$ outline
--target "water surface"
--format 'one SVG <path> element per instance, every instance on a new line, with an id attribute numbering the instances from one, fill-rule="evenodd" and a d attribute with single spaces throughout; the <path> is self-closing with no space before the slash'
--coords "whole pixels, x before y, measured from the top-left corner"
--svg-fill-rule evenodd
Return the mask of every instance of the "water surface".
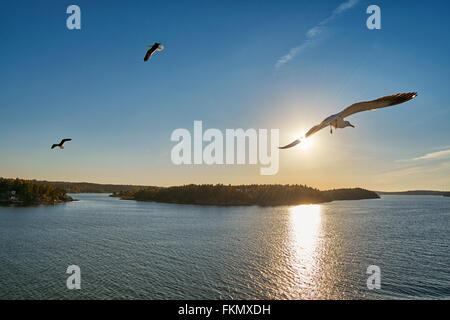
<path id="1" fill-rule="evenodd" d="M 450 224 L 450 198 L 434 196 L 384 196 L 380 199 L 353 201 L 339 201 L 318 205 L 271 207 L 219 207 L 150 203 L 120 200 L 104 194 L 72 194 L 79 201 L 48 207 L 20 208 L 0 207 L 0 299 L 384 299 L 401 298 L 450 299 Z M 66 289 L 67 267 L 74 264 L 81 268 L 81 290 Z M 369 265 L 378 265 L 381 270 L 381 290 L 368 290 L 366 269 Z"/>

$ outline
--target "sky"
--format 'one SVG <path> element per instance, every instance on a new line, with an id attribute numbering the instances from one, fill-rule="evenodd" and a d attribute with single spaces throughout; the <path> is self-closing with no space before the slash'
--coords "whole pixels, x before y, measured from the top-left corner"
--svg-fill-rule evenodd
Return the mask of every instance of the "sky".
<path id="1" fill-rule="evenodd" d="M 450 108 L 447 97 L 450 78 L 448 17 L 450 6 L 449 1 L 382 1 L 346 0 L 314 1 L 81 1 L 16 1 L 0 1 L 0 32 L 2 43 L 0 66 L 0 176 L 15 178 L 165 186 L 192 183 L 215 183 L 236 184 L 261 183 L 304 184 L 322 189 L 354 187 L 389 191 L 415 189 L 450 190 Z M 260 175 L 260 165 L 173 165 L 170 156 L 175 143 L 169 139 L 176 128 L 193 129 L 194 120 L 202 120 L 204 128 L 232 129 L 237 128 L 280 129 L 280 144 L 287 144 L 326 117 L 353 103 L 396 93 L 418 91 L 418 98 L 399 106 L 355 115 L 348 119 L 356 128 L 337 129 L 331 136 L 328 130 L 323 130 L 312 137 L 308 147 L 301 146 L 280 152 L 279 172 L 275 175 Z M 369 30 L 366 26 L 367 6 L 377 4 L 381 10 L 381 30 Z M 81 30 L 68 30 L 66 8 L 74 3 L 81 8 Z M 145 50 L 157 40 L 166 48 L 144 63 Z M 52 144 L 67 136 L 73 139 L 64 150 L 49 150 Z"/>

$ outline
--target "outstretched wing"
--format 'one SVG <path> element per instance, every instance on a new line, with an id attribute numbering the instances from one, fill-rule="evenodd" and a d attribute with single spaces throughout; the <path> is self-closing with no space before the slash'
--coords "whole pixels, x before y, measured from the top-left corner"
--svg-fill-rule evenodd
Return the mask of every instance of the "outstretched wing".
<path id="1" fill-rule="evenodd" d="M 298 139 L 289 144 L 283 147 L 279 147 L 279 149 L 287 149 L 295 146 L 301 142 L 301 141 L 302 140 Z"/>
<path id="2" fill-rule="evenodd" d="M 144 62 L 148 60 L 154 51 L 154 50 L 151 49 L 153 48 L 149 49 L 146 53 L 146 54 L 144 58 Z"/>
<path id="3" fill-rule="evenodd" d="M 377 109 L 395 105 L 403 103 L 412 99 L 417 96 L 417 92 L 412 92 L 408 93 L 403 93 L 382 97 L 375 100 L 356 103 L 348 107 L 338 114 L 343 119 L 353 114 L 364 111 Z"/>
<path id="4" fill-rule="evenodd" d="M 53 149 L 59 145 L 57 144 L 53 144 L 51 147 L 51 149 Z"/>
<path id="5" fill-rule="evenodd" d="M 335 119 L 340 115 L 338 114 L 334 115 L 333 115 L 325 119 L 318 125 L 314 126 L 305 134 L 305 138 L 306 138 L 312 135 L 317 132 L 326 127 Z M 283 147 L 279 147 L 279 149 L 287 149 L 295 146 L 301 142 L 301 139 L 298 139 Z"/>
<path id="6" fill-rule="evenodd" d="M 69 138 L 66 138 L 62 140 L 60 144 L 62 145 L 63 144 L 66 142 L 73 140 Z"/>

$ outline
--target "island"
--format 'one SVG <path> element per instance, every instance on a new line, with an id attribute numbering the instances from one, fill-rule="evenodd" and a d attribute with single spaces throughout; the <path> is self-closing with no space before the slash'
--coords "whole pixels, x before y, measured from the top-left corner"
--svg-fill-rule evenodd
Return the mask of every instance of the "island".
<path id="1" fill-rule="evenodd" d="M 444 191 L 424 190 L 410 190 L 408 191 L 396 191 L 392 192 L 380 191 L 375 191 L 380 195 L 411 195 L 415 196 L 419 195 L 436 196 L 441 196 L 448 197 L 450 196 L 450 192 L 448 191 Z"/>
<path id="2" fill-rule="evenodd" d="M 248 206 L 252 205 L 265 206 L 275 206 L 324 203 L 339 200 L 349 200 L 372 199 L 380 198 L 378 194 L 374 192 L 360 188 L 336 189 L 323 191 L 303 185 L 242 185 L 204 184 L 200 185 L 190 184 L 189 185 L 166 187 L 153 187 L 143 188 L 137 191 L 124 191 L 113 193 L 111 196 L 127 200 L 145 201 L 182 204 L 206 205 L 229 206 Z"/>
<path id="3" fill-rule="evenodd" d="M 276 206 L 324 203 L 339 200 L 349 200 L 376 199 L 381 197 L 375 192 L 360 188 L 349 188 L 326 190 L 322 191 L 305 185 L 297 184 L 292 185 L 270 184 L 233 185 L 215 184 L 192 184 L 168 187 L 148 186 L 99 184 L 82 182 L 54 182 L 46 181 L 0 178 L 0 204 L 7 205 L 30 205 L 63 203 L 74 200 L 66 193 L 110 193 L 110 197 L 117 197 L 123 200 L 129 200 L 181 204 L 227 206 L 249 206 L 253 205 L 264 206 Z"/>
<path id="4" fill-rule="evenodd" d="M 16 179 L 10 179 L 0 178 L 0 205 L 6 205 L 27 206 L 44 204 L 49 205 L 73 201 L 71 197 L 67 195 L 65 190 L 56 188 L 52 186 L 40 185 L 30 180 Z"/>

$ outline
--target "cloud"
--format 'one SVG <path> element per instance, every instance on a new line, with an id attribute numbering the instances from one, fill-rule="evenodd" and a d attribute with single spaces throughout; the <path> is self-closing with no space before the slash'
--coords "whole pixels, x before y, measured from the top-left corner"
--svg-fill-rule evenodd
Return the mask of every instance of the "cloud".
<path id="1" fill-rule="evenodd" d="M 312 38 L 316 37 L 322 33 L 323 31 L 323 29 L 321 27 L 317 26 L 312 28 L 306 33 L 306 35 L 308 38 Z"/>
<path id="2" fill-rule="evenodd" d="M 291 49 L 290 49 L 289 53 L 285 55 L 280 58 L 279 59 L 276 64 L 276 68 L 279 68 L 286 63 L 291 60 L 297 55 L 304 51 L 306 49 L 315 45 L 315 42 L 310 40 L 306 40 L 305 42 L 298 46 Z"/>
<path id="3" fill-rule="evenodd" d="M 450 185 L 450 147 L 446 146 L 445 148 L 440 148 L 443 150 L 430 149 L 433 151 L 409 159 L 395 160 L 399 164 L 394 168 L 388 170 L 377 174 L 376 183 L 392 184 L 402 184 L 409 183 L 411 187 L 415 189 L 420 188 L 431 188 L 425 186 Z M 438 188 L 445 189 L 445 187 L 436 187 Z"/>
<path id="4" fill-rule="evenodd" d="M 428 166 L 428 165 L 421 166 L 417 166 L 406 168 L 389 171 L 383 174 L 385 174 L 391 176 L 395 174 L 396 175 L 406 176 L 411 175 L 413 176 L 417 174 L 430 173 L 432 173 L 440 171 L 440 170 L 449 168 L 450 164 L 450 162 L 445 162 L 437 164 L 436 164 Z"/>
<path id="5" fill-rule="evenodd" d="M 401 168 L 379 173 L 375 179 L 376 183 L 393 184 L 398 184 L 396 183 L 404 184 L 408 182 L 412 186 L 408 188 L 419 189 L 426 189 L 431 187 L 424 187 L 426 182 L 433 185 L 440 184 L 449 184 L 450 182 L 449 176 L 450 170 L 450 161 L 429 165 L 421 165 L 405 168 Z"/>
<path id="6" fill-rule="evenodd" d="M 414 162 L 427 160 L 431 160 L 449 158 L 450 156 L 450 149 L 445 149 L 447 150 L 444 150 L 428 153 L 421 156 L 410 159 L 397 160 L 397 162 Z"/>
<path id="7" fill-rule="evenodd" d="M 333 12 L 331 17 L 333 18 L 338 15 L 347 10 L 352 8 L 353 6 L 357 4 L 359 0 L 348 0 L 348 1 L 341 3 Z"/>
<path id="8" fill-rule="evenodd" d="M 305 35 L 306 38 L 303 43 L 289 50 L 287 54 L 279 58 L 275 65 L 278 69 L 296 56 L 304 51 L 304 50 L 313 46 L 320 40 L 321 36 L 324 32 L 325 27 L 324 26 L 330 22 L 342 13 L 351 8 L 357 4 L 359 0 L 347 0 L 339 5 L 337 8 L 335 8 L 329 17 L 323 20 L 317 25 L 307 31 Z"/>
<path id="9" fill-rule="evenodd" d="M 450 149 L 446 149 L 448 150 L 437 151 L 437 152 L 428 153 L 422 156 L 411 159 L 414 161 L 427 160 L 434 159 L 438 159 L 450 157 Z"/>

